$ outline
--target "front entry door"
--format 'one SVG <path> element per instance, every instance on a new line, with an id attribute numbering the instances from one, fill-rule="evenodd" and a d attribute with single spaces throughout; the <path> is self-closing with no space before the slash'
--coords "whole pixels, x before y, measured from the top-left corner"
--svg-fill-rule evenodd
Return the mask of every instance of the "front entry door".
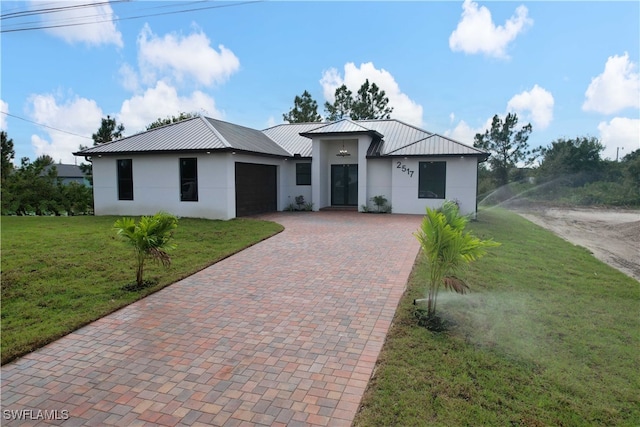
<path id="1" fill-rule="evenodd" d="M 358 200 L 358 164 L 346 164 L 344 165 L 331 165 L 331 202 L 332 206 L 357 206 Z"/>

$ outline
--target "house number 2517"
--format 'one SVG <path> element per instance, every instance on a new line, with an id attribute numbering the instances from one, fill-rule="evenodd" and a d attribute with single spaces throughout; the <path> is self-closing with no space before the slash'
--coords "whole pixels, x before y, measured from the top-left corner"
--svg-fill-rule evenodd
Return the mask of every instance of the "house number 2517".
<path id="1" fill-rule="evenodd" d="M 405 165 L 403 164 L 399 161 L 397 161 L 397 165 L 396 167 L 397 169 L 401 169 L 401 171 L 406 173 L 411 177 L 413 176 L 414 172 L 415 171 L 410 169 Z"/>

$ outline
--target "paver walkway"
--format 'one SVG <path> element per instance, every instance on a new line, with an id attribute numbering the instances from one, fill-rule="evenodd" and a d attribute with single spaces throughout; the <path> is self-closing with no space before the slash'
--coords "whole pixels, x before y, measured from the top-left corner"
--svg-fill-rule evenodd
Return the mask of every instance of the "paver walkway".
<path id="1" fill-rule="evenodd" d="M 418 228 L 421 216 L 323 212 L 315 213 L 279 213 L 262 216 L 285 225 L 285 231 L 77 331 L 2 368 L 2 426 L 48 424 L 69 426 L 202 425 L 213 426 L 260 425 L 301 425 L 348 426 L 352 423 L 420 246 L 412 234 Z"/>

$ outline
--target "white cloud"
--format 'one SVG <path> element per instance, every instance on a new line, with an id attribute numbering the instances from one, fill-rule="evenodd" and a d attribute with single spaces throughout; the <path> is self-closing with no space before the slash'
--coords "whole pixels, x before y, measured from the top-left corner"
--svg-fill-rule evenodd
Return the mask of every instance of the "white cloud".
<path id="1" fill-rule="evenodd" d="M 6 117 L 8 117 L 4 114 L 0 114 L 0 130 L 6 131 L 7 129 L 7 122 Z M 0 111 L 7 113 L 9 113 L 9 107 L 8 103 L 0 99 Z"/>
<path id="2" fill-rule="evenodd" d="M 270 128 L 275 126 L 278 124 L 279 124 L 273 116 L 269 116 L 268 120 L 267 118 L 266 128 Z"/>
<path id="3" fill-rule="evenodd" d="M 327 102 L 332 103 L 335 101 L 335 90 L 344 84 L 344 82 L 337 69 L 335 68 L 331 68 L 324 72 L 320 83 L 323 89 L 323 93 L 324 97 Z"/>
<path id="4" fill-rule="evenodd" d="M 516 113 L 518 116 L 518 124 L 515 128 L 518 130 L 527 123 L 531 121 L 534 131 L 538 129 L 542 130 L 548 127 L 553 118 L 554 99 L 551 93 L 536 84 L 530 91 L 525 91 L 515 95 L 508 101 L 507 105 L 506 112 L 498 115 L 503 121 L 508 113 Z M 490 130 L 492 125 L 493 116 L 486 119 L 483 125 L 476 128 L 470 127 L 464 120 L 460 120 L 456 126 L 451 130 L 445 131 L 443 135 L 472 146 L 476 134 L 480 133 L 484 134 L 486 130 Z M 452 112 L 449 116 L 452 124 L 456 115 Z"/>
<path id="5" fill-rule="evenodd" d="M 479 133 L 484 133 L 488 129 L 490 129 L 492 121 L 492 118 L 489 118 L 484 124 L 476 128 L 473 128 L 467 124 L 464 120 L 460 120 L 453 130 L 448 130 L 444 132 L 444 135 L 469 146 L 473 146 L 475 135 Z"/>
<path id="6" fill-rule="evenodd" d="M 452 51 L 460 51 L 471 54 L 482 53 L 489 56 L 501 58 L 507 58 L 506 48 L 518 35 L 533 24 L 533 20 L 528 17 L 528 11 L 526 7 L 521 5 L 516 10 L 515 15 L 506 21 L 504 26 L 497 26 L 493 23 L 491 12 L 485 6 L 479 7 L 477 3 L 470 0 L 465 0 L 462 6 L 463 10 L 462 17 L 457 27 L 450 36 L 449 45 Z"/>
<path id="7" fill-rule="evenodd" d="M 28 102 L 30 110 L 29 115 L 33 121 L 48 126 L 41 128 L 48 136 L 32 135 L 30 139 L 37 157 L 46 154 L 52 157 L 56 162 L 75 163 L 75 157 L 71 154 L 79 149 L 80 145 L 90 146 L 94 143 L 89 137 L 99 129 L 103 113 L 95 101 L 84 98 L 75 97 L 59 104 L 53 94 L 38 94 L 29 97 Z M 61 129 L 67 132 L 62 132 L 54 129 Z"/>
<path id="8" fill-rule="evenodd" d="M 138 76 L 135 70 L 128 64 L 123 64 L 119 69 L 119 73 L 121 77 L 121 83 L 124 88 L 129 91 L 133 92 L 137 92 L 140 88 L 140 84 Z"/>
<path id="9" fill-rule="evenodd" d="M 393 107 L 393 111 L 391 117 L 416 126 L 422 126 L 423 120 L 422 118 L 423 110 L 422 106 L 418 104 L 401 91 L 393 76 L 387 71 L 383 69 L 378 70 L 371 62 L 361 64 L 359 68 L 350 62 L 344 65 L 344 78 L 340 76 L 339 72 L 334 68 L 325 71 L 320 82 L 323 88 L 323 93 L 326 101 L 332 103 L 334 100 L 335 89 L 343 84 L 355 94 L 367 78 L 370 83 L 374 83 L 382 90 L 384 90 L 386 95 L 389 99 L 389 106 Z"/>
<path id="10" fill-rule="evenodd" d="M 214 99 L 200 91 L 195 91 L 188 97 L 179 96 L 177 90 L 165 82 L 159 81 L 154 88 L 149 88 L 143 94 L 134 96 L 123 102 L 118 118 L 118 122 L 124 123 L 126 136 L 145 130 L 147 125 L 159 118 L 175 116 L 182 112 L 189 113 L 193 112 L 216 118 L 223 117 L 223 113 L 217 110 Z"/>
<path id="11" fill-rule="evenodd" d="M 75 1 L 60 1 L 52 2 L 33 1 L 29 4 L 32 10 L 39 10 L 54 7 L 59 10 L 51 13 L 39 13 L 40 17 L 44 26 L 69 25 L 45 29 L 51 34 L 64 40 L 69 43 L 79 42 L 97 46 L 102 45 L 113 44 L 119 47 L 123 47 L 122 35 L 116 28 L 113 20 L 116 16 L 108 2 L 103 2 L 89 5 Z M 71 7 L 80 5 L 84 7 Z M 82 23 L 84 25 L 73 25 Z"/>
<path id="12" fill-rule="evenodd" d="M 554 99 L 551 93 L 536 84 L 530 91 L 525 91 L 512 97 L 507 106 L 507 110 L 518 113 L 520 119 L 532 122 L 534 129 L 538 129 L 542 130 L 547 128 L 551 122 L 553 118 Z"/>
<path id="13" fill-rule="evenodd" d="M 628 52 L 621 56 L 615 56 L 609 57 L 605 65 L 604 72 L 593 79 L 587 89 L 585 95 L 585 101 L 581 108 L 586 111 L 593 111 L 605 114 L 612 114 L 629 107 L 636 108 L 640 108 L 640 74 L 633 71 L 637 69 L 637 65 L 629 60 Z"/>
<path id="14" fill-rule="evenodd" d="M 169 78 L 173 81 L 181 83 L 188 79 L 192 79 L 199 84 L 207 86 L 225 82 L 234 73 L 239 70 L 240 62 L 233 52 L 222 45 L 218 46 L 219 52 L 210 46 L 210 39 L 199 29 L 186 37 L 176 33 L 166 34 L 163 38 L 153 34 L 149 26 L 145 25 L 138 37 L 138 59 L 143 81 L 148 84 L 152 84 L 162 78 Z"/>
<path id="15" fill-rule="evenodd" d="M 602 156 L 604 158 L 615 159 L 617 150 L 620 158 L 636 150 L 640 149 L 640 119 L 633 119 L 620 117 L 616 117 L 608 122 L 602 122 L 597 126 L 600 133 L 600 141 L 605 147 Z"/>

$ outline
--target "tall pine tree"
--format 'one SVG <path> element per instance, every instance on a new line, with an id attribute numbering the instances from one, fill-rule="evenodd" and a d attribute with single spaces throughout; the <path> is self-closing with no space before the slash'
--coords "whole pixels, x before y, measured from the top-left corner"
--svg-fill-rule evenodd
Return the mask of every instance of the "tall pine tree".
<path id="1" fill-rule="evenodd" d="M 287 114 L 283 114 L 283 119 L 289 123 L 321 122 L 322 118 L 317 112 L 318 105 L 309 92 L 305 90 L 301 96 L 296 96 L 294 100 L 294 106 Z"/>

